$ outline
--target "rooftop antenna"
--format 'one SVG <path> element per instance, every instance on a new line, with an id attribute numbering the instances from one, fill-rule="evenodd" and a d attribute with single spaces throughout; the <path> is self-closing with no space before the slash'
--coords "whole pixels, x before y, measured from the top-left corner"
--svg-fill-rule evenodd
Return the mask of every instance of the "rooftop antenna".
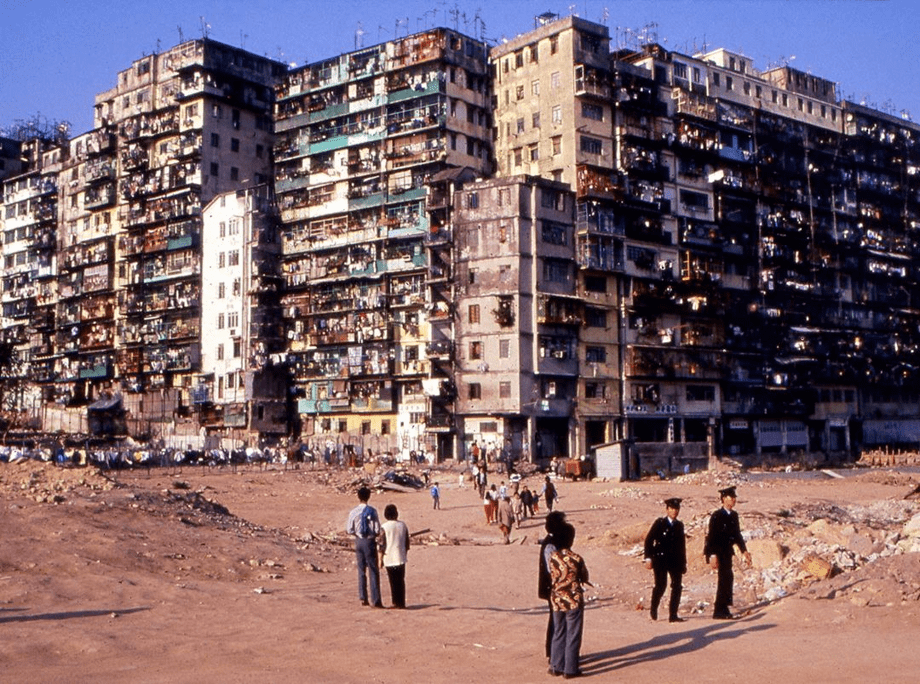
<path id="1" fill-rule="evenodd" d="M 359 20 L 355 34 L 355 49 L 358 49 L 364 46 L 363 38 L 366 32 L 364 31 L 362 23 Z"/>
<path id="2" fill-rule="evenodd" d="M 606 7 L 604 7 L 602 13 L 600 23 L 606 26 L 609 19 L 609 9 Z"/>
<path id="3" fill-rule="evenodd" d="M 240 45 L 241 49 L 245 49 L 245 41 L 248 37 L 248 34 L 243 33 L 242 29 L 240 32 Z"/>
<path id="4" fill-rule="evenodd" d="M 180 44 L 185 42 L 184 37 L 183 31 L 181 25 L 177 25 L 177 29 L 178 33 L 179 41 Z"/>
<path id="5" fill-rule="evenodd" d="M 386 28 L 381 24 L 379 24 L 378 27 L 378 41 L 380 41 L 381 37 L 381 32 L 388 32 Z"/>
<path id="6" fill-rule="evenodd" d="M 204 15 L 200 16 L 201 32 L 203 40 L 209 38 L 209 32 L 211 28 L 210 24 L 206 23 Z"/>
<path id="7" fill-rule="evenodd" d="M 450 14 L 453 21 L 453 27 L 455 31 L 459 30 L 459 17 L 461 13 L 456 3 L 448 12 Z"/>

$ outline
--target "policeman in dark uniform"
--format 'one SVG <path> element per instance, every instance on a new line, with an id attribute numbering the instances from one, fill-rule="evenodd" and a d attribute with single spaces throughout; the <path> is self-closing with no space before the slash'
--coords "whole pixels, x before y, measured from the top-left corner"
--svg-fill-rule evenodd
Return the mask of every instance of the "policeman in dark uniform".
<path id="1" fill-rule="evenodd" d="M 645 539 L 644 556 L 648 568 L 654 571 L 654 586 L 651 599 L 650 615 L 652 620 L 657 620 L 659 602 L 664 594 L 669 576 L 671 587 L 669 607 L 669 622 L 684 622 L 682 618 L 678 617 L 678 610 L 682 592 L 682 575 L 686 573 L 686 543 L 683 523 L 677 519 L 681 502 L 681 498 L 670 498 L 664 501 L 667 516 L 659 518 L 654 522 Z"/>
<path id="2" fill-rule="evenodd" d="M 736 487 L 729 487 L 719 491 L 723 506 L 711 515 L 704 547 L 705 560 L 718 572 L 717 589 L 713 615 L 713 619 L 734 619 L 728 607 L 733 604 L 733 577 L 732 562 L 734 554 L 734 546 L 737 546 L 744 556 L 746 562 L 750 565 L 751 557 L 741 533 L 738 514 L 733 510 L 737 501 Z"/>

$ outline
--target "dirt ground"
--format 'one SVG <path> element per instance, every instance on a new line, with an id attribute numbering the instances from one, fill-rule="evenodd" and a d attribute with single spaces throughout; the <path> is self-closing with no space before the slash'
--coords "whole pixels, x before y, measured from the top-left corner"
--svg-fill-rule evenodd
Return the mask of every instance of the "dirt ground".
<path id="1" fill-rule="evenodd" d="M 422 682 L 551 681 L 542 647 L 547 608 L 536 596 L 537 543 L 543 519 L 525 520 L 506 547 L 469 484 L 461 489 L 456 469 L 433 473 L 442 489 L 442 510 L 432 510 L 429 492 L 376 491 L 370 502 L 378 508 L 395 502 L 414 536 L 407 569 L 407 611 L 377 610 L 358 605 L 353 549 L 343 530 L 362 471 L 239 469 L 100 473 L 33 462 L 0 464 L 0 682 Z M 578 531 L 574 549 L 584 556 L 594 584 L 586 613 L 582 664 L 586 678 L 594 681 L 663 682 L 915 682 L 920 661 L 920 554 L 910 532 L 920 505 L 911 495 L 920 477 L 888 469 L 841 478 L 830 475 L 786 479 L 706 472 L 668 481 L 559 483 L 560 505 Z M 677 625 L 648 619 L 651 573 L 643 567 L 639 545 L 669 496 L 681 496 L 691 558 L 681 611 L 688 621 Z M 753 554 L 753 567 L 736 570 L 736 621 L 715 621 L 710 618 L 715 579 L 700 557 L 706 518 L 718 504 L 717 489 L 727 481 L 738 484 L 740 520 Z M 821 580 L 802 569 L 815 554 L 835 565 L 833 576 Z M 384 572 L 381 591 L 386 605 L 390 599 Z M 538 487 L 538 476 L 524 481 Z"/>

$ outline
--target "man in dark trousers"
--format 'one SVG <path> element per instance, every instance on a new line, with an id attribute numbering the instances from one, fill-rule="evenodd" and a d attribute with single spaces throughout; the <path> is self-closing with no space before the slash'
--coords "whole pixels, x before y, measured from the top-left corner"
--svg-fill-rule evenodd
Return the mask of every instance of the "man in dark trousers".
<path id="1" fill-rule="evenodd" d="M 358 593 L 362 605 L 368 605 L 368 583 L 370 586 L 370 603 L 376 608 L 383 608 L 380 594 L 377 546 L 377 537 L 381 529 L 378 515 L 375 509 L 368 504 L 371 494 L 370 488 L 362 486 L 357 493 L 359 503 L 349 514 L 346 530 L 355 540 L 356 561 L 358 573 Z"/>
<path id="2" fill-rule="evenodd" d="M 750 565 L 751 557 L 741 533 L 738 514 L 733 510 L 737 501 L 735 486 L 720 490 L 722 506 L 711 515 L 704 547 L 705 560 L 718 572 L 717 589 L 713 615 L 713 619 L 734 619 L 728 607 L 733 604 L 733 575 L 732 564 L 734 553 L 734 546 L 737 546 L 744 556 L 746 562 Z"/>
<path id="3" fill-rule="evenodd" d="M 669 607 L 669 621 L 673 623 L 685 621 L 677 615 L 682 592 L 682 575 L 686 573 L 686 543 L 683 523 L 677 519 L 681 502 L 681 498 L 670 498 L 665 500 L 666 516 L 659 518 L 654 522 L 645 539 L 644 555 L 647 566 L 654 574 L 654 586 L 651 599 L 650 614 L 652 620 L 657 620 L 659 603 L 666 589 L 669 576 L 671 588 Z"/>

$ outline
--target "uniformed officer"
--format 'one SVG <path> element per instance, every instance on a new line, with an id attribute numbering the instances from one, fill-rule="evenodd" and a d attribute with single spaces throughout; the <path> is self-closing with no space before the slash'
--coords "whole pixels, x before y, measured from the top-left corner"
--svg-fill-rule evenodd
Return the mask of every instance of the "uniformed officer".
<path id="1" fill-rule="evenodd" d="M 733 510 L 737 501 L 735 486 L 719 490 L 722 506 L 711 515 L 704 547 L 705 560 L 718 572 L 717 587 L 713 615 L 713 619 L 734 619 L 728 607 L 733 604 L 733 575 L 732 564 L 735 545 L 741 551 L 746 562 L 750 565 L 751 557 L 741 533 L 738 514 Z"/>
<path id="2" fill-rule="evenodd" d="M 651 599 L 650 615 L 652 620 L 657 620 L 659 602 L 664 594 L 669 576 L 671 588 L 669 607 L 669 622 L 683 622 L 684 620 L 677 615 L 682 592 L 682 575 L 686 573 L 686 543 L 683 523 L 678 518 L 681 502 L 681 498 L 670 498 L 664 501 L 666 508 L 666 516 L 659 518 L 654 522 L 645 539 L 644 554 L 647 567 L 654 572 L 654 586 Z"/>

